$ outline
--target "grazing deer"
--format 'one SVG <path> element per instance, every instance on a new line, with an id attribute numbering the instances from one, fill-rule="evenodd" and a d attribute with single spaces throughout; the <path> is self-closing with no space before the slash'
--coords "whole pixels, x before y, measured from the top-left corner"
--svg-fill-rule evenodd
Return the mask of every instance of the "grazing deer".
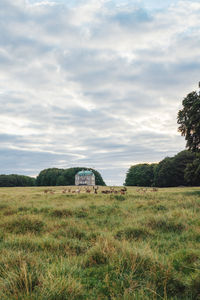
<path id="1" fill-rule="evenodd" d="M 111 193 L 110 190 L 103 190 L 102 193 L 105 194 L 110 194 Z"/>
<path id="2" fill-rule="evenodd" d="M 98 190 L 98 186 L 93 186 L 94 194 L 95 194 L 99 193 L 97 192 Z"/>

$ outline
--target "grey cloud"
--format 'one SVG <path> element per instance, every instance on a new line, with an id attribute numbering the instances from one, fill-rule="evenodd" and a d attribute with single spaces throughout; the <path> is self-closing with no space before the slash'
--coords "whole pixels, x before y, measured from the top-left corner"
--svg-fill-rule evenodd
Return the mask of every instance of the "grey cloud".
<path id="1" fill-rule="evenodd" d="M 184 148 L 184 138 L 177 136 L 176 114 L 180 107 L 182 98 L 191 90 L 199 79 L 199 45 L 198 38 L 199 24 L 188 23 L 187 33 L 176 24 L 175 12 L 167 11 L 148 11 L 141 3 L 140 7 L 116 7 L 111 2 L 85 12 L 85 16 L 77 15 L 81 6 L 90 3 L 85 0 L 74 5 L 61 1 L 56 5 L 29 6 L 25 1 L 6 1 L 2 0 L 0 4 L 0 42 L 1 46 L 0 57 L 0 112 L 1 129 L 0 142 L 1 172 L 36 174 L 43 168 L 57 166 L 61 167 L 76 166 L 93 166 L 101 171 L 107 183 L 123 183 L 126 170 L 133 163 L 158 161 L 168 155 L 173 155 Z M 184 8 L 180 2 L 176 8 L 176 13 L 182 21 Z M 93 16 L 87 22 L 87 14 Z M 195 9 L 193 15 L 197 14 Z"/>
<path id="2" fill-rule="evenodd" d="M 53 167 L 57 165 L 59 160 L 61 159 L 65 159 L 67 161 L 65 162 L 70 161 L 70 157 L 67 156 L 55 155 L 47 153 L 43 153 L 34 151 L 33 152 L 29 151 L 18 150 L 6 149 L 0 149 L 1 163 L 0 169 L 0 173 L 5 174 L 17 173 L 21 174 L 30 175 L 36 175 L 44 168 Z"/>

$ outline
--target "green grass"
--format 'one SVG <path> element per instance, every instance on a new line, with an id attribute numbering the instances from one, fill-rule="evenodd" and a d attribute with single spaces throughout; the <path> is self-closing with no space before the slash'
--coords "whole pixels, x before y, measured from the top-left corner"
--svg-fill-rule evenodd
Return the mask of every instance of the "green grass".
<path id="1" fill-rule="evenodd" d="M 45 194 L 43 186 L 32 188 L 0 188 L 0 299 L 39 300 L 80 299 L 166 299 L 176 300 L 183 299 L 200 299 L 200 188 L 181 188 L 159 189 L 156 193 L 149 189 L 145 192 L 129 187 L 126 195 L 94 194 L 62 194 L 63 187 L 52 187 L 54 194 Z"/>

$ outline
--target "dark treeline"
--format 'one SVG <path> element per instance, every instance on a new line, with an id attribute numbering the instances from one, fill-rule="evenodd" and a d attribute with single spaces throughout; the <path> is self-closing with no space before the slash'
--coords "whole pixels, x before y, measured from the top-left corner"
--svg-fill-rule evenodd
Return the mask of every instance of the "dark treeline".
<path id="1" fill-rule="evenodd" d="M 165 187 L 188 186 L 196 186 L 200 185 L 200 153 L 191 152 L 191 151 L 186 150 L 179 153 L 173 157 L 167 157 L 161 161 L 157 164 L 138 164 L 130 167 L 127 173 L 125 183 L 126 186 L 146 186 Z"/>
<path id="2" fill-rule="evenodd" d="M 17 187 L 30 186 L 34 186 L 36 182 L 36 179 L 28 176 L 13 174 L 9 174 L 11 175 L 0 175 L 0 187 Z"/>
<path id="3" fill-rule="evenodd" d="M 98 185 L 105 185 L 105 183 L 102 178 L 101 174 L 97 171 L 93 169 L 89 168 L 91 169 L 76 167 L 74 168 L 64 169 L 52 168 L 46 169 L 40 172 L 40 173 L 36 179 L 36 185 L 39 186 L 58 186 L 75 185 L 75 177 L 76 173 L 82 170 L 90 170 L 94 173 L 95 177 L 95 184 Z"/>
<path id="4" fill-rule="evenodd" d="M 76 173 L 82 170 L 87 170 L 87 168 L 84 168 L 77 167 L 73 168 L 65 169 L 52 168 L 46 169 L 41 171 L 37 177 L 36 179 L 31 177 L 20 175 L 13 174 L 9 175 L 0 175 L 0 187 L 31 186 L 58 186 L 75 185 L 75 177 Z M 105 185 L 105 183 L 102 178 L 101 174 L 97 171 L 93 169 L 88 169 L 90 170 L 94 173 L 95 177 L 95 181 L 96 185 Z"/>

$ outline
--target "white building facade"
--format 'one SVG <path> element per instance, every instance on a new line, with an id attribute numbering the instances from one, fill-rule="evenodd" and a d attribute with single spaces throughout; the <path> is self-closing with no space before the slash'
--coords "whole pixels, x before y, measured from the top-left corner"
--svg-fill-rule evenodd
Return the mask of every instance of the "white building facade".
<path id="1" fill-rule="evenodd" d="M 89 170 L 81 170 L 83 171 L 79 171 L 75 176 L 75 185 L 77 186 L 81 185 L 90 186 L 95 186 L 95 176 L 93 172 Z"/>

